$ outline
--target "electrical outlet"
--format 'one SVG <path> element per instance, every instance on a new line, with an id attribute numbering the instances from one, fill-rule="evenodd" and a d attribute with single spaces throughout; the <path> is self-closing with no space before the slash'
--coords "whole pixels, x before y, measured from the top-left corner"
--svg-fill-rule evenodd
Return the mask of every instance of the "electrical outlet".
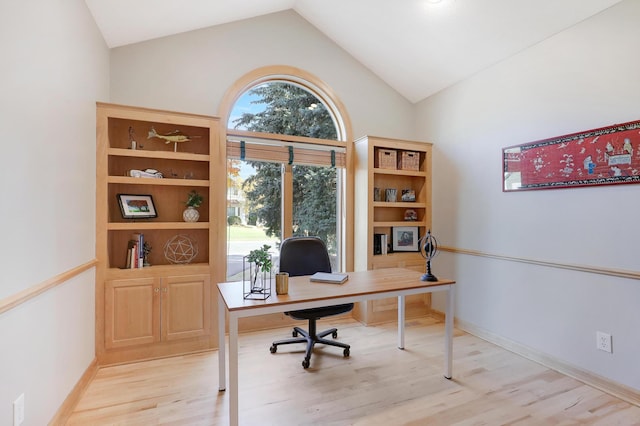
<path id="1" fill-rule="evenodd" d="M 609 334 L 602 332 L 598 331 L 596 332 L 597 342 L 597 349 L 607 352 L 612 353 L 612 336 Z"/>
<path id="2" fill-rule="evenodd" d="M 13 426 L 19 426 L 23 423 L 24 419 L 24 392 L 13 402 Z"/>

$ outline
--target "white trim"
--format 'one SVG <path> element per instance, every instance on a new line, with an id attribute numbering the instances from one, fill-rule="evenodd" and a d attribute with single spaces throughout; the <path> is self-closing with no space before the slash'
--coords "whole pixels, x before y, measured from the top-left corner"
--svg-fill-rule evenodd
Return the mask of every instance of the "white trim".
<path id="1" fill-rule="evenodd" d="M 530 347 L 495 334 L 489 331 L 470 323 L 455 318 L 455 327 L 479 338 L 487 341 L 500 347 L 570 377 L 627 402 L 640 407 L 640 391 L 634 389 L 571 364 Z M 432 311 L 436 315 L 444 315 L 442 312 Z"/>

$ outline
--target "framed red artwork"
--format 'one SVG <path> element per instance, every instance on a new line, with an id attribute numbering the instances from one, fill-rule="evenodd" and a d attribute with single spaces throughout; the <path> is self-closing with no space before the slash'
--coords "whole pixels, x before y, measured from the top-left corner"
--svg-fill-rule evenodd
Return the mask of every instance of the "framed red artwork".
<path id="1" fill-rule="evenodd" d="M 525 144 L 503 148 L 503 192 L 513 191 L 575 187 L 624 183 L 640 183 L 640 120 L 532 142 Z"/>

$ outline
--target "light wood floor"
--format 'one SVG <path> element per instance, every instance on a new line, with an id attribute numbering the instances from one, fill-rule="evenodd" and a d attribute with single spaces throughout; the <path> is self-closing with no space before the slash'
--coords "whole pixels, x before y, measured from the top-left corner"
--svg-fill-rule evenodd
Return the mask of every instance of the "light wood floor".
<path id="1" fill-rule="evenodd" d="M 404 352 L 396 348 L 396 324 L 365 327 L 350 319 L 333 320 L 339 328 L 339 339 L 352 345 L 350 358 L 343 358 L 341 348 L 318 348 L 307 371 L 302 368 L 302 345 L 279 348 L 276 354 L 269 354 L 270 341 L 290 336 L 290 328 L 243 334 L 240 339 L 240 425 L 583 425 L 640 425 L 640 408 L 629 404 L 475 337 L 456 330 L 454 342 L 453 381 L 443 378 L 443 324 L 435 319 L 426 318 L 407 322 Z M 213 352 L 104 368 L 99 371 L 69 420 L 68 425 L 220 425 L 228 423 L 228 398 L 224 392 L 218 392 L 217 352 Z"/>

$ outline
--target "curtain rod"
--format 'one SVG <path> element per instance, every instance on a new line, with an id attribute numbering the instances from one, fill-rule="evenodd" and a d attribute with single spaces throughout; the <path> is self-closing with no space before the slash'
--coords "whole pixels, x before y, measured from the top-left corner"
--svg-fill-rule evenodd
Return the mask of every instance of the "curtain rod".
<path id="1" fill-rule="evenodd" d="M 295 148 L 329 152 L 333 151 L 341 153 L 346 153 L 346 148 L 342 147 L 309 143 L 305 143 L 285 141 L 274 139 L 266 139 L 253 137 L 249 137 L 227 136 L 227 142 L 233 142 L 238 143 L 243 142 L 251 144 L 260 145 L 280 147 L 288 147 L 290 146 Z"/>

